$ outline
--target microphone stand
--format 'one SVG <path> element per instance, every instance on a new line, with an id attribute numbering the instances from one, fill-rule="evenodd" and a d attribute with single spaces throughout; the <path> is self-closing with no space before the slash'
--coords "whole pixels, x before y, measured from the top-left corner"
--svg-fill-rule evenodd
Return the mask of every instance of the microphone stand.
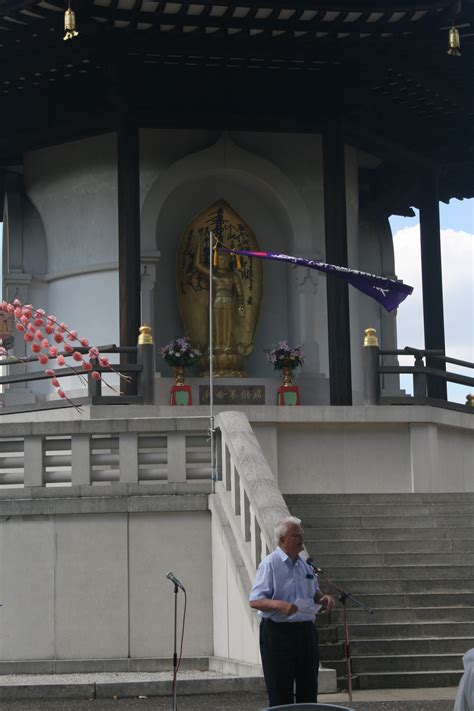
<path id="1" fill-rule="evenodd" d="M 363 603 L 355 598 L 351 593 L 346 591 L 335 583 L 322 571 L 318 569 L 314 569 L 321 574 L 328 585 L 339 593 L 338 597 L 343 607 L 344 648 L 347 683 L 347 690 L 350 702 L 352 702 L 352 677 L 351 662 L 349 640 L 349 627 L 346 602 L 350 600 L 356 605 L 367 613 L 370 614 L 374 614 L 374 611 L 369 608 Z"/>
<path id="2" fill-rule="evenodd" d="M 177 711 L 177 670 L 178 665 L 177 644 L 177 607 L 178 589 L 178 585 L 174 582 L 174 640 L 173 663 L 173 686 L 172 707 L 172 711 Z"/>

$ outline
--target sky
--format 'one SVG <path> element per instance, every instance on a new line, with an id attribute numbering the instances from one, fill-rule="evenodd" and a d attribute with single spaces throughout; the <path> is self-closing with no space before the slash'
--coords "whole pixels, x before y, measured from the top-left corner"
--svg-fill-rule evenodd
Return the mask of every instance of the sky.
<path id="1" fill-rule="evenodd" d="M 447 205 L 440 202 L 441 237 L 446 355 L 474 363 L 474 199 L 460 201 L 453 200 Z M 414 218 L 391 217 L 390 221 L 393 234 L 397 277 L 414 287 L 414 292 L 399 307 L 397 317 L 398 349 L 408 346 L 423 348 L 423 318 L 421 292 L 421 270 L 418 212 Z M 467 392 L 474 392 L 474 388 L 448 384 L 448 399 L 465 403 Z M 402 376 L 401 385 L 408 393 L 412 393 L 412 380 L 410 376 Z M 453 370 L 473 377 L 473 370 L 450 366 Z M 400 364 L 413 365 L 413 359 L 400 358 Z M 0 222 L 0 247 L 3 225 Z M 2 252 L 0 248 L 0 273 Z"/>
<path id="2" fill-rule="evenodd" d="M 474 363 L 474 199 L 461 201 L 452 199 L 449 204 L 440 203 L 441 239 L 446 356 Z M 397 320 L 398 348 L 410 346 L 423 348 L 423 319 L 421 289 L 421 271 L 419 225 L 418 211 L 414 218 L 391 217 L 390 221 L 393 234 L 397 277 L 414 287 L 414 293 L 402 303 L 398 310 Z M 474 389 L 464 386 L 448 384 L 448 399 L 465 403 L 466 395 Z M 448 369 L 473 377 L 474 371 L 449 365 Z M 403 376 L 402 387 L 411 393 L 411 376 Z M 399 363 L 412 366 L 414 360 L 402 358 Z"/>

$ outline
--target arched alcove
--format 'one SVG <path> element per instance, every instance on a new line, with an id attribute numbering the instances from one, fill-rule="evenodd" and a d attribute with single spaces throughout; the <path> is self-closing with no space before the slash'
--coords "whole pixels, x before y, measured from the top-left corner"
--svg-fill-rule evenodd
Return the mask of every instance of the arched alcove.
<path id="1" fill-rule="evenodd" d="M 186 182 L 175 190 L 165 202 L 158 218 L 156 229 L 156 245 L 161 254 L 157 274 L 157 283 L 155 289 L 155 307 L 156 321 L 154 328 L 158 342 L 162 344 L 183 333 L 183 327 L 176 297 L 176 251 L 179 239 L 186 227 L 196 214 L 220 198 L 225 199 L 252 228 L 261 246 L 270 242 L 276 251 L 288 250 L 288 237 L 272 210 L 255 188 L 245 187 L 224 174 L 216 177 Z M 268 373 L 268 367 L 262 349 L 273 341 L 287 336 L 289 327 L 288 298 L 288 270 L 285 264 L 264 263 L 263 292 L 260 316 L 255 337 L 254 351 L 246 361 L 246 369 L 249 375 L 257 377 Z"/>
<path id="2" fill-rule="evenodd" d="M 142 249 L 144 253 L 158 250 L 161 256 L 157 271 L 155 294 L 155 319 L 154 330 L 158 344 L 162 344 L 183 332 L 176 296 L 176 252 L 180 236 L 186 227 L 197 214 L 219 199 L 224 199 L 251 227 L 262 250 L 290 252 L 294 249 L 295 236 L 309 235 L 309 220 L 305 203 L 289 179 L 272 163 L 240 148 L 226 136 L 209 148 L 177 161 L 161 174 L 145 199 L 142 210 Z M 285 264 L 264 263 L 263 299 L 253 352 L 245 362 L 248 375 L 256 377 L 268 375 L 270 371 L 262 350 L 276 340 L 291 337 L 293 322 L 290 312 L 288 286 L 290 272 Z"/>
<path id="3" fill-rule="evenodd" d="M 228 180 L 261 195 L 281 224 L 287 237 L 289 248 L 293 248 L 296 238 L 302 241 L 310 235 L 310 222 L 307 207 L 302 197 L 290 179 L 272 162 L 240 147 L 227 134 L 223 134 L 218 141 L 208 148 L 190 154 L 174 162 L 161 172 L 150 189 L 144 200 L 141 212 L 141 244 L 142 252 L 153 252 L 157 247 L 155 238 L 157 220 L 168 197 L 185 183 L 212 179 L 219 180 Z M 201 207 L 195 211 L 200 212 Z"/>

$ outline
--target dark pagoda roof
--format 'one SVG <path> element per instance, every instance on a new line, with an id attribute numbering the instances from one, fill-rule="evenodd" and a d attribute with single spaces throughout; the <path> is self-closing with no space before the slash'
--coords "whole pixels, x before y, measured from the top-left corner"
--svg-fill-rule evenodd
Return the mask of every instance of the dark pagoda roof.
<path id="1" fill-rule="evenodd" d="M 474 72 L 474 0 L 255 0 L 209 0 L 174 2 L 159 0 L 72 0 L 80 36 L 63 43 L 63 20 L 66 3 L 55 0 L 0 0 L 0 121 L 1 127 L 0 160 L 7 165 L 29 148 L 115 128 L 121 116 L 136 120 L 141 126 L 207 127 L 261 130 L 318 131 L 337 116 L 343 116 L 348 141 L 381 158 L 382 164 L 362 177 L 370 190 L 390 195 L 402 213 L 407 198 L 394 196 L 402 174 L 413 187 L 425 170 L 439 168 L 443 198 L 474 195 L 474 98 L 472 89 Z M 462 57 L 447 55 L 449 29 L 454 22 L 460 31 Z"/>

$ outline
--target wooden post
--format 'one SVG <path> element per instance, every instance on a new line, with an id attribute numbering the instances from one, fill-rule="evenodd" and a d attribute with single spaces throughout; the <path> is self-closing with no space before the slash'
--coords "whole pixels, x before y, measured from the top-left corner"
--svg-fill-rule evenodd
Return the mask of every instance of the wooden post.
<path id="1" fill-rule="evenodd" d="M 424 334 L 425 350 L 442 350 L 445 354 L 445 340 L 442 277 L 439 206 L 438 175 L 432 171 L 423 174 L 423 194 L 420 206 L 420 238 L 423 298 Z M 428 396 L 447 400 L 447 387 L 446 382 L 429 376 L 427 380 Z M 443 362 L 427 356 L 426 361 L 426 366 L 445 370 L 446 366 Z"/>
<path id="2" fill-rule="evenodd" d="M 341 121 L 335 120 L 323 130 L 323 164 L 326 262 L 346 267 L 348 266 L 346 209 L 345 166 L 345 155 L 344 136 Z M 330 391 L 330 401 L 332 405 L 352 405 L 351 360 L 348 287 L 346 283 L 329 275 L 326 279 L 327 296 Z"/>
<path id="3" fill-rule="evenodd" d="M 117 143 L 118 201 L 119 270 L 120 346 L 135 346 L 140 323 L 140 284 L 141 280 L 140 259 L 140 217 L 139 194 L 139 141 L 137 125 L 123 117 L 118 128 Z M 129 394 L 136 394 L 136 384 L 128 381 L 123 389 Z M 133 356 L 126 354 L 121 356 L 121 363 L 134 362 Z"/>
<path id="4" fill-rule="evenodd" d="M 363 357 L 364 371 L 364 405 L 375 405 L 379 404 L 380 392 L 379 355 L 378 339 L 374 328 L 366 328 L 364 334 L 364 353 Z"/>
<path id="5" fill-rule="evenodd" d="M 93 402 L 93 399 L 102 396 L 102 379 L 95 380 L 91 377 L 91 373 L 88 373 L 87 377 L 88 385 L 88 395 L 91 399 L 92 404 L 98 404 Z M 91 358 L 90 362 L 95 370 L 98 366 L 99 362 L 97 358 Z"/>
<path id="6" fill-rule="evenodd" d="M 413 380 L 413 395 L 414 399 L 418 401 L 422 401 L 426 400 L 427 394 L 427 378 L 425 372 L 414 373 Z M 414 357 L 415 358 L 414 365 L 415 368 L 421 371 L 424 369 L 423 357 L 421 353 L 417 352 Z"/>
<path id="7" fill-rule="evenodd" d="M 142 365 L 142 370 L 138 373 L 137 380 L 137 394 L 143 398 L 143 404 L 150 405 L 154 404 L 155 400 L 155 351 L 153 339 L 151 332 L 151 327 L 147 325 L 142 325 L 140 329 L 137 348 L 137 362 Z"/>

